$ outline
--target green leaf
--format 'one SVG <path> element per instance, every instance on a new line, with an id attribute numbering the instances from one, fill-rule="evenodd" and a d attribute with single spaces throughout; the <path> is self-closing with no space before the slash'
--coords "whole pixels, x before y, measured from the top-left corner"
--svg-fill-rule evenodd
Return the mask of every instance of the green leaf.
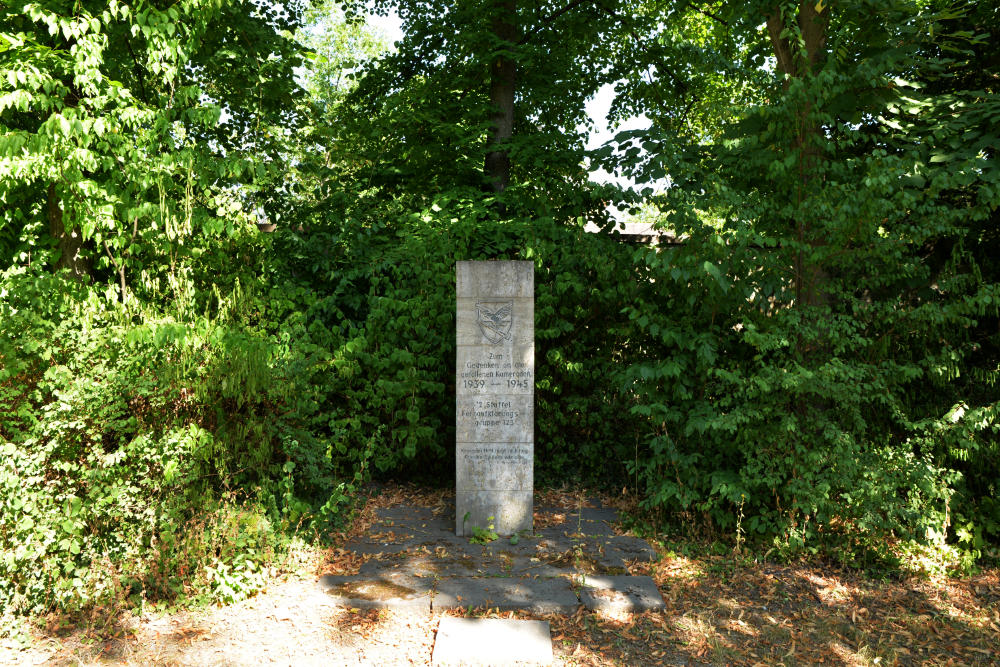
<path id="1" fill-rule="evenodd" d="M 703 269 L 711 276 L 712 276 L 723 290 L 726 293 L 729 289 L 729 283 L 722 274 L 717 265 L 707 260 L 703 262 Z"/>

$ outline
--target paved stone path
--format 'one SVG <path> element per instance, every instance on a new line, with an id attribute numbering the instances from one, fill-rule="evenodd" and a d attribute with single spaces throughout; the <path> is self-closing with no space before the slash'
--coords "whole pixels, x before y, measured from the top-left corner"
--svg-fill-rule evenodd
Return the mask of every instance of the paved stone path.
<path id="1" fill-rule="evenodd" d="M 343 548 L 367 559 L 356 576 L 323 575 L 318 582 L 320 589 L 341 605 L 354 608 L 405 608 L 424 611 L 482 606 L 502 610 L 526 610 L 541 613 L 573 613 L 581 604 L 591 610 L 625 612 L 663 609 L 664 602 L 651 577 L 628 575 L 630 562 L 655 560 L 656 554 L 647 542 L 638 538 L 616 535 L 612 526 L 619 520 L 615 510 L 598 506 L 570 510 L 542 507 L 535 510 L 536 531 L 513 540 L 504 537 L 481 545 L 454 534 L 453 509 L 446 508 L 436 513 L 429 507 L 403 506 L 377 510 L 378 520 L 366 536 L 349 541 Z"/>

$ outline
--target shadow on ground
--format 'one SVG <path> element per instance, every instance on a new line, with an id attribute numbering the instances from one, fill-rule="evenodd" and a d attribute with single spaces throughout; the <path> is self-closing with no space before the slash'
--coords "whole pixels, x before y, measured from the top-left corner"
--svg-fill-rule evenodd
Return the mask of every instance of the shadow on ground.
<path id="1" fill-rule="evenodd" d="M 579 603 L 567 612 L 501 610 L 495 605 L 417 609 L 363 609 L 345 606 L 316 586 L 316 575 L 351 576 L 400 568 L 408 578 L 423 573 L 430 591 L 443 579 L 437 552 L 415 554 L 411 563 L 391 548 L 359 555 L 344 545 L 366 541 L 388 545 L 416 538 L 401 531 L 392 509 L 423 507 L 431 518 L 448 520 L 448 494 L 392 487 L 367 503 L 352 531 L 320 555 L 315 576 L 273 582 L 255 598 L 223 607 L 136 619 L 119 617 L 116 637 L 100 634 L 100 628 L 115 628 L 115 619 L 92 619 L 85 625 L 39 633 L 29 648 L 0 644 L 0 665 L 254 665 L 265 663 L 304 665 L 426 665 L 430 659 L 437 623 L 444 614 L 549 620 L 556 665 L 814 665 L 852 665 L 997 664 L 1000 653 L 1000 572 L 994 569 L 966 579 L 872 581 L 852 573 L 811 565 L 742 564 L 732 557 L 679 555 L 658 549 L 659 560 L 622 558 L 628 574 L 651 576 L 663 598 L 663 610 L 635 613 L 619 610 L 591 611 Z M 576 546 L 598 530 L 568 530 L 575 509 L 582 518 L 586 504 L 582 495 L 540 495 L 535 527 L 568 549 L 553 548 L 535 564 L 530 554 L 497 545 L 456 545 L 445 559 L 463 575 L 544 564 L 590 577 L 618 575 L 601 569 L 601 553 Z M 605 522 L 610 534 L 620 536 L 618 526 Z M 537 549 L 543 536 L 521 547 Z"/>

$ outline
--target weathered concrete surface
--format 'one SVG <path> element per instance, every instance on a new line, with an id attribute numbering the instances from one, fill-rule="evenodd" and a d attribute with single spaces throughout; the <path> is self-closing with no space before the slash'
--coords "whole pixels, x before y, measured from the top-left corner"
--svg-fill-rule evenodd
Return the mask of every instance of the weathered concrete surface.
<path id="1" fill-rule="evenodd" d="M 467 536 L 474 535 L 473 526 L 488 530 L 490 526 L 500 535 L 508 536 L 523 530 L 530 530 L 530 526 L 524 526 L 532 514 L 533 492 L 529 488 L 524 490 L 512 489 L 465 490 L 456 492 L 456 503 L 459 509 L 456 526 L 456 534 Z M 497 475 L 507 475 L 506 471 L 497 471 Z M 485 471 L 476 476 L 489 475 Z"/>
<path id="2" fill-rule="evenodd" d="M 477 607 L 483 606 L 551 612 L 572 613 L 581 602 L 590 608 L 621 611 L 662 608 L 662 600 L 649 577 L 628 577 L 628 562 L 655 558 L 655 552 L 644 540 L 614 534 L 618 515 L 610 508 L 585 508 L 574 510 L 538 509 L 539 516 L 544 516 L 546 527 L 516 539 L 500 538 L 483 545 L 455 535 L 451 525 L 452 507 L 398 507 L 378 510 L 369 534 L 344 543 L 343 548 L 364 559 L 358 575 L 337 577 L 326 575 L 319 580 L 319 588 L 339 604 L 356 608 L 397 607 L 424 611 L 434 608 Z"/>
<path id="3" fill-rule="evenodd" d="M 456 293 L 458 298 L 486 295 L 501 297 L 517 297 L 534 298 L 534 270 L 533 263 L 529 261 L 509 261 L 487 262 L 459 261 L 456 265 Z M 489 263 L 496 265 L 493 271 L 482 271 L 476 265 Z"/>
<path id="4" fill-rule="evenodd" d="M 458 316 L 456 320 L 456 344 L 459 349 L 457 357 L 461 368 L 466 368 L 464 361 L 477 358 L 470 356 L 462 356 L 463 352 L 461 348 L 468 346 L 477 346 L 482 343 L 483 333 L 477 321 L 477 304 L 482 304 L 485 300 L 474 296 L 469 298 L 458 297 L 456 302 Z M 509 341 L 505 340 L 516 353 L 522 356 L 522 360 L 527 360 L 525 355 L 533 352 L 534 339 L 533 328 L 513 327 L 507 332 L 510 337 Z M 515 313 L 518 319 L 529 319 L 534 322 L 534 300 L 530 297 L 525 298 L 499 299 L 495 300 L 513 302 Z M 465 354 L 471 354 L 474 350 L 465 350 Z"/>
<path id="5" fill-rule="evenodd" d="M 348 576 L 323 575 L 318 582 L 320 589 L 332 598 L 340 606 L 363 609 L 376 608 L 409 608 L 430 611 L 430 604 L 432 593 L 432 582 L 401 576 L 388 576 L 370 577 L 358 575 Z"/>
<path id="6" fill-rule="evenodd" d="M 434 665 L 470 665 L 523 663 L 543 665 L 550 664 L 553 659 L 550 628 L 547 621 L 500 619 L 478 619 L 445 617 L 440 620 L 433 650 L 432 659 Z"/>
<path id="7" fill-rule="evenodd" d="M 531 530 L 533 514 L 534 411 L 534 264 L 529 261 L 461 261 L 456 263 L 456 492 L 455 531 L 457 535 L 472 535 L 474 528 L 491 529 L 504 536 Z"/>
<path id="8" fill-rule="evenodd" d="M 527 446 L 521 447 L 531 454 L 534 425 L 533 396 L 526 394 L 510 394 L 496 400 L 489 400 L 476 395 L 468 395 L 459 397 L 456 404 L 456 442 L 462 445 L 472 445 L 483 449 L 480 443 L 503 443 L 495 449 L 508 450 L 516 449 L 510 445 L 520 443 Z M 472 463 L 475 461 L 459 455 L 458 460 L 459 465 Z M 478 419 L 483 414 L 494 414 L 499 417 L 495 419 Z M 495 409 L 486 409 L 479 406 L 495 403 L 500 406 Z M 516 464 L 526 464 L 529 470 L 534 462 L 530 461 L 515 461 Z M 468 471 L 460 470 L 460 474 L 467 475 Z M 474 485 L 478 480 L 471 480 Z"/>
<path id="9" fill-rule="evenodd" d="M 366 561 L 359 569 L 359 574 L 378 577 L 393 572 L 421 578 L 441 578 L 461 576 L 493 576 L 494 571 L 490 564 L 467 554 L 448 554 L 416 553 L 403 558 L 383 559 Z"/>
<path id="10" fill-rule="evenodd" d="M 635 613 L 652 610 L 657 611 L 666 608 L 663 599 L 652 578 L 645 576 L 585 576 L 578 579 L 580 586 L 580 600 L 589 610 L 608 612 L 628 612 Z"/>
<path id="11" fill-rule="evenodd" d="M 565 578 L 537 579 L 493 578 L 479 578 L 466 577 L 443 580 L 439 582 L 433 595 L 431 606 L 433 610 L 473 607 L 486 607 L 502 610 L 526 610 L 538 613 L 572 613 L 579 607 L 579 600 L 569 580 Z"/>
<path id="12" fill-rule="evenodd" d="M 620 537 L 608 543 L 606 553 L 612 555 L 619 556 L 626 561 L 655 562 L 657 558 L 655 550 L 644 540 L 634 537 Z"/>

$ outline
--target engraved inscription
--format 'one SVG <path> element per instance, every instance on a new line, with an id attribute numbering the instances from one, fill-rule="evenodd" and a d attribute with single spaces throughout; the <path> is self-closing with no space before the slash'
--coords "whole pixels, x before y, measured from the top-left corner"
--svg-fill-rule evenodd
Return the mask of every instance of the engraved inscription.
<path id="1" fill-rule="evenodd" d="M 477 400 L 473 409 L 460 409 L 459 418 L 470 418 L 476 427 L 486 427 L 513 426 L 517 424 L 521 411 L 511 408 L 511 401 Z"/>
<path id="2" fill-rule="evenodd" d="M 505 355 L 489 353 L 484 359 L 466 361 L 463 367 L 459 369 L 459 380 L 461 388 L 469 390 L 485 390 L 497 392 L 505 392 L 518 389 L 527 389 L 533 386 L 533 370 L 530 364 L 523 361 L 511 361 L 505 359 Z"/>
<path id="3" fill-rule="evenodd" d="M 468 462 L 473 463 L 496 462 L 529 464 L 533 463 L 532 445 L 526 444 L 514 444 L 512 445 L 487 445 L 472 447 L 466 447 L 462 452 L 463 458 Z"/>

